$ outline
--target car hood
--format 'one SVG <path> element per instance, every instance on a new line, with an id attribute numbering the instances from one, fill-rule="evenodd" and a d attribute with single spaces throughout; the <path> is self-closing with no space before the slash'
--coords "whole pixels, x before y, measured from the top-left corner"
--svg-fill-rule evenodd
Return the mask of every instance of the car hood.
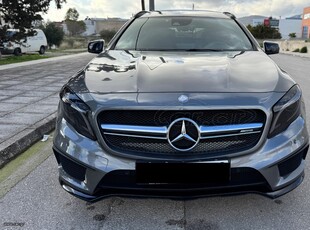
<path id="1" fill-rule="evenodd" d="M 284 72 L 280 70 L 274 62 L 264 53 L 260 51 L 234 52 L 141 52 L 118 51 L 114 50 L 104 52 L 90 62 L 82 72 L 83 78 L 84 89 L 91 93 L 105 94 L 108 93 L 149 93 L 154 92 L 158 93 L 169 92 L 215 92 L 219 93 L 248 92 L 254 93 L 265 92 L 285 92 L 294 84 L 293 80 Z"/>

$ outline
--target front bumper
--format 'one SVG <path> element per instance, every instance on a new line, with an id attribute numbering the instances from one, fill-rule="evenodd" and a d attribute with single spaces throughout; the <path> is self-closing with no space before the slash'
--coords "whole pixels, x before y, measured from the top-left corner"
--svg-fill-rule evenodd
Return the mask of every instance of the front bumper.
<path id="1" fill-rule="evenodd" d="M 13 54 L 14 53 L 14 49 L 12 48 L 13 49 L 3 47 L 1 50 L 2 54 Z"/>
<path id="2" fill-rule="evenodd" d="M 228 183 L 198 184 L 137 184 L 135 181 L 135 160 L 108 154 L 101 147 L 98 142 L 86 138 L 77 133 L 64 119 L 58 121 L 54 142 L 54 151 L 59 167 L 59 177 L 61 185 L 65 190 L 78 197 L 85 200 L 92 201 L 111 196 L 159 197 L 178 198 L 184 199 L 218 195 L 227 195 L 245 193 L 258 193 L 273 198 L 280 196 L 294 189 L 302 182 L 304 175 L 305 160 L 308 149 L 308 135 L 305 123 L 303 118 L 299 116 L 289 127 L 286 131 L 271 139 L 267 139 L 259 149 L 252 153 L 240 156 L 230 158 L 231 166 L 231 179 Z"/>

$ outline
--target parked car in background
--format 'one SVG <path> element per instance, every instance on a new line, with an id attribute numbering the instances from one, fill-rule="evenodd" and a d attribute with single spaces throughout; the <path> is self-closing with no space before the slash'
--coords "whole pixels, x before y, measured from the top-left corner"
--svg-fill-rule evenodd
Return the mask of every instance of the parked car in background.
<path id="1" fill-rule="evenodd" d="M 60 100 L 53 148 L 58 164 L 60 183 L 65 190 L 80 198 L 91 201 L 113 195 L 180 198 L 197 197 L 223 194 L 258 193 L 273 198 L 280 196 L 296 188 L 304 178 L 305 161 L 309 145 L 309 140 L 305 116 L 305 108 L 300 87 L 287 73 L 279 68 L 267 54 L 276 54 L 280 50 L 276 43 L 264 42 L 264 51 L 247 29 L 230 13 L 202 11 L 158 11 L 148 12 L 142 11 L 127 22 L 111 41 L 105 50 L 102 40 L 92 41 L 88 47 L 91 53 L 101 53 L 84 68 L 76 73 L 63 87 L 60 93 Z"/>
<path id="2" fill-rule="evenodd" d="M 22 53 L 35 52 L 39 52 L 40 54 L 44 54 L 47 48 L 47 40 L 45 35 L 43 31 L 39 29 L 34 29 L 35 33 L 35 35 L 31 36 L 27 36 L 26 38 L 22 39 L 19 41 L 15 41 L 12 39 L 13 35 L 18 31 L 15 29 L 8 29 L 6 36 L 2 41 L 0 46 L 3 46 L 2 53 L 4 54 L 8 54 L 21 55 Z"/>

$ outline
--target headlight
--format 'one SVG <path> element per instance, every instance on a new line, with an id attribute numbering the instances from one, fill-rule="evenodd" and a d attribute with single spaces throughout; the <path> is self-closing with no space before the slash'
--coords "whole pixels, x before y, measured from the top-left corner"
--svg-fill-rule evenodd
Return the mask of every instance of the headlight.
<path id="1" fill-rule="evenodd" d="M 74 127 L 76 131 L 85 136 L 93 140 L 95 140 L 96 139 L 87 118 L 88 114 L 90 110 L 89 106 L 84 103 L 78 96 L 67 87 L 65 87 L 61 90 L 60 95 L 60 110 L 63 114 L 64 119 Z"/>
<path id="2" fill-rule="evenodd" d="M 300 87 L 297 85 L 295 85 L 274 105 L 273 110 L 273 119 L 272 123 L 268 137 L 269 138 L 273 137 L 287 129 L 292 122 L 301 114 L 301 95 L 302 95 Z"/>

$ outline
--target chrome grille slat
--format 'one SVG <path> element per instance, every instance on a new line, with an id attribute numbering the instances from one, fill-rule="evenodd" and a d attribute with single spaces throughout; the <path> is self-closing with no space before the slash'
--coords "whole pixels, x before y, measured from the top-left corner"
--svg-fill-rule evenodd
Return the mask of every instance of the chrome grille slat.
<path id="1" fill-rule="evenodd" d="M 162 134 L 166 134 L 168 130 L 167 131 L 167 127 L 163 126 L 162 127 L 154 126 L 140 126 L 126 125 L 108 124 L 101 124 L 101 129 L 105 130 L 122 132 L 126 132 L 143 133 L 151 133 Z"/>
<path id="2" fill-rule="evenodd" d="M 155 136 L 142 136 L 140 135 L 128 134 L 114 133 L 104 132 L 105 135 L 112 135 L 116 136 L 131 137 L 140 138 L 155 139 L 167 140 L 167 139 L 166 135 L 165 137 Z"/>
<path id="3" fill-rule="evenodd" d="M 109 124 L 101 124 L 101 128 L 104 132 L 105 135 L 119 135 L 124 136 L 144 138 L 163 139 L 167 139 L 168 127 L 145 126 L 141 126 Z M 200 126 L 201 139 L 207 139 L 212 138 L 232 136 L 245 135 L 259 133 L 262 131 L 256 130 L 263 127 L 263 123 L 251 123 L 249 124 L 228 125 L 218 126 Z M 149 135 L 142 135 L 145 134 L 161 134 L 166 137 L 161 136 Z"/>

